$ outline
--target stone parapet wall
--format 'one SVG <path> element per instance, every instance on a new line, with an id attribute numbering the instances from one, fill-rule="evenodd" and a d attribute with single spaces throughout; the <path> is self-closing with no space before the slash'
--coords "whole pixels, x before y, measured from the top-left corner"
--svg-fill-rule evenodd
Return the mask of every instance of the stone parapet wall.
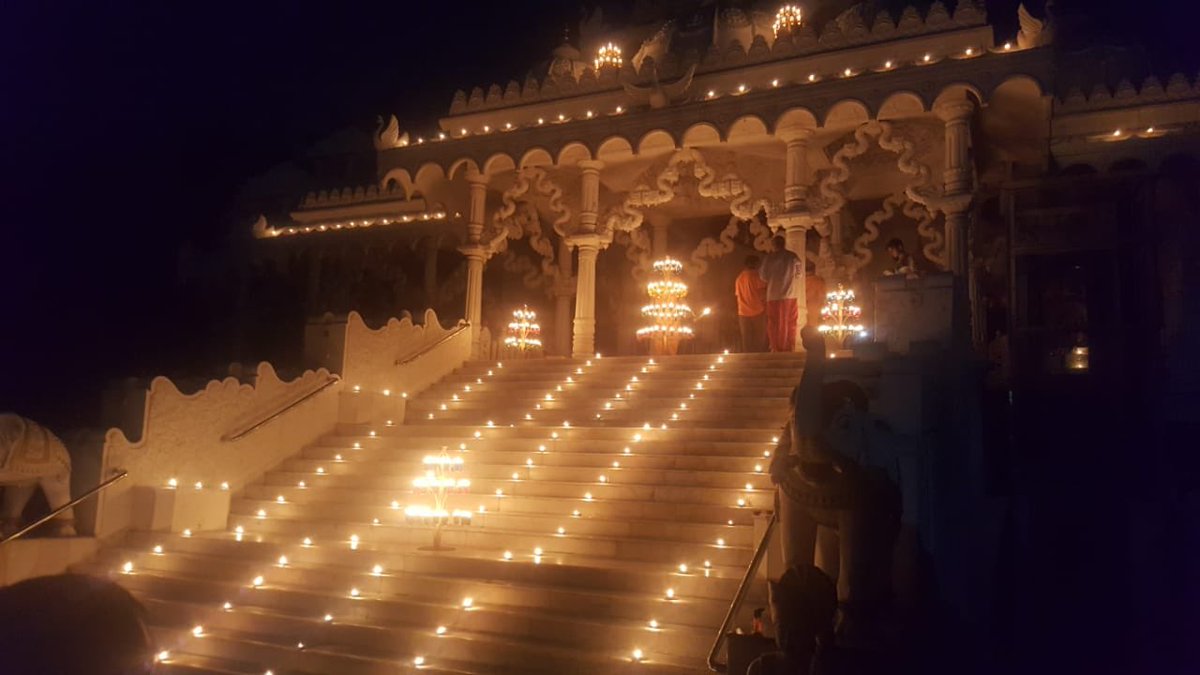
<path id="1" fill-rule="evenodd" d="M 282 381 L 268 362 L 259 365 L 254 385 L 240 384 L 236 379 L 214 380 L 199 392 L 184 395 L 168 377 L 154 378 L 146 396 L 140 439 L 133 443 L 121 429 L 109 429 L 104 442 L 102 475 L 106 477 L 125 470 L 130 476 L 105 492 L 100 501 L 96 532 L 102 538 L 148 522 L 172 522 L 181 529 L 182 521 L 157 512 L 168 493 L 235 492 L 287 458 L 325 434 L 339 422 L 403 421 L 405 392 L 416 393 L 460 366 L 470 355 L 470 330 L 444 330 L 431 309 L 423 326 L 393 319 L 379 329 L 368 328 L 357 313 L 351 313 L 344 325 L 344 338 L 332 342 L 342 348 L 340 354 L 326 354 L 330 368 L 311 369 L 292 381 Z M 224 522 L 223 518 L 204 518 L 205 522 Z"/>

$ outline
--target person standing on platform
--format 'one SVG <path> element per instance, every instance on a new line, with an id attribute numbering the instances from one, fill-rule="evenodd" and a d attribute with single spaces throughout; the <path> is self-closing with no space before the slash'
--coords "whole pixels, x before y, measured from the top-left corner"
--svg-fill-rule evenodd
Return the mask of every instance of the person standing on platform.
<path id="1" fill-rule="evenodd" d="M 884 276 L 902 276 L 912 279 L 918 276 L 915 260 L 912 255 L 908 253 L 902 240 L 898 238 L 893 238 L 886 244 L 886 252 L 891 260 L 891 267 L 884 270 Z"/>
<path id="2" fill-rule="evenodd" d="M 773 239 L 772 245 L 773 249 L 762 264 L 759 271 L 760 278 L 767 283 L 766 296 L 767 332 L 771 352 L 794 352 L 796 338 L 798 317 L 798 306 L 796 292 L 798 284 L 794 283 L 797 276 L 804 273 L 804 269 L 798 256 L 786 248 L 786 242 L 783 236 L 778 236 Z"/>
<path id="3" fill-rule="evenodd" d="M 738 318 L 741 337 L 741 352 L 746 353 L 763 351 L 765 339 L 765 293 L 767 285 L 759 276 L 760 259 L 754 255 L 745 257 L 744 268 L 735 281 L 735 295 L 737 303 Z"/>

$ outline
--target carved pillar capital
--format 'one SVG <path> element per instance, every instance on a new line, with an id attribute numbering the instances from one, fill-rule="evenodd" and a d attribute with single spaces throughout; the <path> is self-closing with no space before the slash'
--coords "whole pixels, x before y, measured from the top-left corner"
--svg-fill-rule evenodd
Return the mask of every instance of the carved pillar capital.
<path id="1" fill-rule="evenodd" d="M 468 210 L 467 229 L 468 241 L 474 244 L 478 244 L 481 238 L 485 221 L 486 206 L 487 176 L 475 170 L 470 170 L 466 175 L 468 186 Z"/>
<path id="2" fill-rule="evenodd" d="M 816 133 L 816 129 L 809 127 L 805 127 L 793 125 L 779 127 L 775 132 L 775 136 L 786 143 L 805 142 L 812 137 Z"/>
<path id="3" fill-rule="evenodd" d="M 784 211 L 795 212 L 803 210 L 808 186 L 811 180 L 807 158 L 808 142 L 816 130 L 806 127 L 789 126 L 778 129 L 775 135 L 785 142 L 785 166 Z"/>
<path id="4" fill-rule="evenodd" d="M 577 233 L 567 237 L 565 240 L 567 244 L 573 248 L 579 249 L 581 256 L 587 251 L 593 255 L 605 246 L 605 241 L 601 236 L 595 233 Z"/>
<path id="5" fill-rule="evenodd" d="M 581 232 L 595 232 L 599 216 L 599 202 L 600 172 L 604 165 L 602 161 L 589 159 L 578 162 L 578 166 L 581 171 L 581 197 L 579 221 L 579 228 Z"/>
<path id="6" fill-rule="evenodd" d="M 944 193 L 950 195 L 971 191 L 972 173 L 970 167 L 970 156 L 971 140 L 970 119 L 976 108 L 973 102 L 966 98 L 937 101 L 933 107 L 934 112 L 945 124 L 945 148 Z"/>
<path id="7" fill-rule="evenodd" d="M 490 258 L 493 252 L 487 247 L 481 244 L 475 243 L 471 243 L 458 248 L 459 252 L 461 253 L 470 261 L 476 260 L 480 262 L 484 262 Z"/>
<path id="8" fill-rule="evenodd" d="M 935 102 L 932 107 L 933 112 L 944 122 L 948 123 L 961 121 L 965 123 L 975 111 L 977 106 L 973 101 L 967 98 L 953 98 L 951 99 L 942 99 Z"/>

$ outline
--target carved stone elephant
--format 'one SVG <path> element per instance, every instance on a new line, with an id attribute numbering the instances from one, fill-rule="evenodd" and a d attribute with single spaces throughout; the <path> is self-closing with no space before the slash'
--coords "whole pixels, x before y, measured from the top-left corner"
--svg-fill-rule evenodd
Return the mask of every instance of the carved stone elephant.
<path id="1" fill-rule="evenodd" d="M 70 501 L 71 460 L 66 447 L 55 434 L 33 421 L 12 413 L 0 413 L 0 483 L 4 492 L 0 516 L 0 533 L 6 536 L 19 529 L 22 511 L 37 487 L 41 488 L 51 509 L 59 508 Z M 46 527 L 49 532 L 58 536 L 75 536 L 73 509 L 67 509 Z"/>
<path id="2" fill-rule="evenodd" d="M 838 632 L 841 639 L 860 640 L 862 626 L 873 621 L 890 593 L 889 584 L 891 552 L 899 526 L 900 492 L 887 473 L 872 464 L 863 426 L 868 398 L 857 386 L 845 381 L 824 383 L 825 361 L 823 343 L 807 326 L 802 333 L 810 360 L 800 383 L 793 395 L 793 411 L 774 454 L 770 470 L 773 482 L 777 485 L 784 560 L 786 565 L 815 565 L 836 581 L 840 608 Z"/>

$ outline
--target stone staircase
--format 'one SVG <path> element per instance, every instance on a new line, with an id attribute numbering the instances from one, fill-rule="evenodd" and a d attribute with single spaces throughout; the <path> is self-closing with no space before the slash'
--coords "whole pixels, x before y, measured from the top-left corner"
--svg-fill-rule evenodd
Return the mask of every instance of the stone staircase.
<path id="1" fill-rule="evenodd" d="M 802 356 L 761 354 L 473 362 L 408 402 L 406 424 L 342 425 L 235 496 L 227 531 L 180 534 L 134 532 L 106 550 L 84 571 L 111 575 L 146 603 L 168 672 L 393 674 L 418 670 L 436 673 L 703 673 L 704 658 L 754 549 L 754 510 L 771 507 L 773 496 L 765 469 L 803 363 Z M 411 487 L 425 457 L 443 450 L 464 460 L 462 476 L 471 480 L 470 491 L 450 497 L 450 507 L 472 512 L 471 524 L 444 527 L 442 543 L 453 551 L 428 551 L 434 527 L 406 521 L 404 506 L 431 502 Z M 754 589 L 754 603 L 763 603 L 763 588 Z"/>

